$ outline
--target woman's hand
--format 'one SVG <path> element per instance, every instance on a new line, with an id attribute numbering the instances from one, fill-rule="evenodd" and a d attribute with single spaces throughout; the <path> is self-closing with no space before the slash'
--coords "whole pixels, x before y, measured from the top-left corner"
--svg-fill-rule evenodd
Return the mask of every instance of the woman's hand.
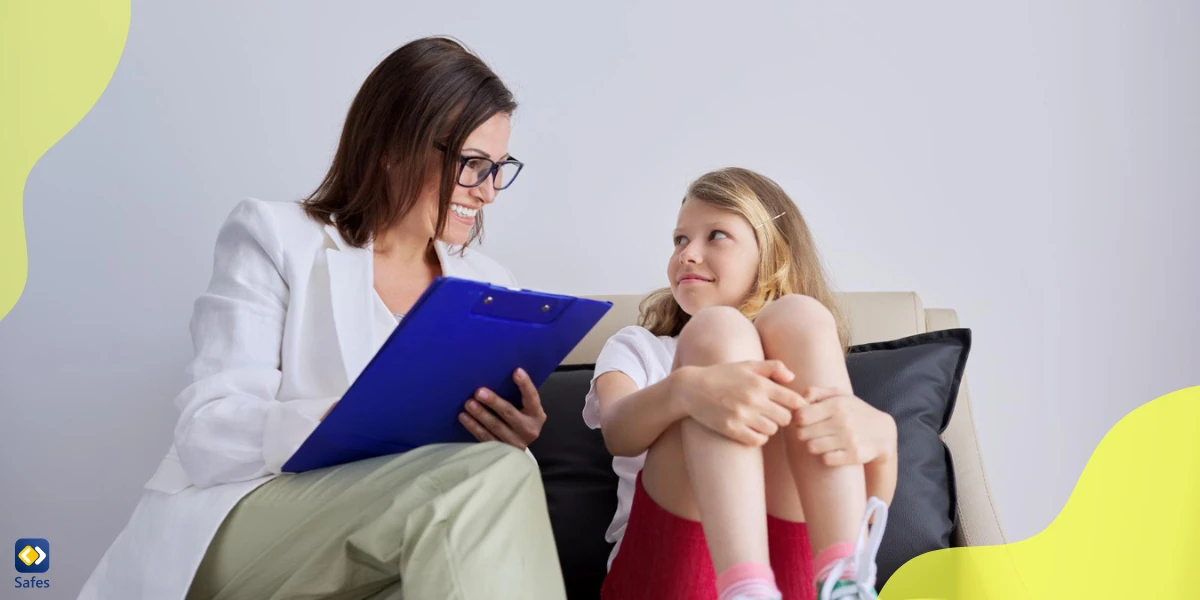
<path id="1" fill-rule="evenodd" d="M 792 420 L 792 414 L 805 403 L 801 396 L 783 385 L 791 381 L 795 376 L 782 362 L 770 360 L 728 363 L 699 367 L 683 367 L 676 370 L 678 380 L 672 396 L 683 402 L 689 416 L 714 431 L 746 445 L 761 446 L 782 427 L 787 426 Z"/>
<path id="2" fill-rule="evenodd" d="M 527 375 L 522 369 L 518 369 L 513 377 L 522 393 L 523 409 L 519 410 L 489 389 L 479 389 L 474 398 L 466 402 L 466 411 L 459 415 L 460 422 L 481 442 L 492 441 L 502 441 L 523 450 L 538 437 L 546 418 L 537 389 Z M 494 413 L 487 410 L 485 406 L 492 409 Z"/>
<path id="3" fill-rule="evenodd" d="M 806 443 L 810 452 L 821 456 L 826 466 L 864 465 L 895 457 L 897 445 L 897 431 L 894 419 L 888 414 L 873 407 L 854 395 L 848 395 L 837 389 L 813 387 L 802 394 L 808 404 L 797 411 L 797 434 L 800 440 Z"/>

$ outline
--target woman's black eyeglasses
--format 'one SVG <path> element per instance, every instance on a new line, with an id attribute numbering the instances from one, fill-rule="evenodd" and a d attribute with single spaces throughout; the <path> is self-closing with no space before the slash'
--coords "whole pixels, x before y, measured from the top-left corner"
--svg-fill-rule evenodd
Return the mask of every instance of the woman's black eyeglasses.
<path id="1" fill-rule="evenodd" d="M 480 186 L 490 175 L 493 180 L 493 185 L 496 190 L 502 190 L 508 188 L 515 180 L 524 166 L 520 161 L 510 158 L 499 162 L 480 156 L 461 155 L 457 183 L 462 186 L 470 188 Z M 444 152 L 449 149 L 441 142 L 434 142 L 435 147 Z"/>

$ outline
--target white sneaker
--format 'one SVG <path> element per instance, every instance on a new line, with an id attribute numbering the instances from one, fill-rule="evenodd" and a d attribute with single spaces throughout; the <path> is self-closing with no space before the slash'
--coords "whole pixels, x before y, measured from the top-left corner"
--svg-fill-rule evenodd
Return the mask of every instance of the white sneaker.
<path id="1" fill-rule="evenodd" d="M 874 585 L 877 572 L 876 558 L 885 530 L 888 509 L 886 504 L 877 497 L 871 497 L 867 503 L 866 513 L 863 519 L 854 554 L 835 562 L 825 579 L 817 582 L 818 590 L 818 600 L 874 600 L 878 597 Z M 851 580 L 842 580 L 841 576 L 853 565 L 856 576 Z M 871 523 L 873 513 L 875 515 L 874 524 Z"/>

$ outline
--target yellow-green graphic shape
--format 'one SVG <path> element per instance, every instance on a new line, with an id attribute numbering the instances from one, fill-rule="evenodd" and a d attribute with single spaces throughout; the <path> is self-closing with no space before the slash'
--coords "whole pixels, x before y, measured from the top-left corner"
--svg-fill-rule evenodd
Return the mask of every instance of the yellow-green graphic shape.
<path id="1" fill-rule="evenodd" d="M 955 548 L 926 554 L 907 563 L 890 579 L 879 600 L 952 599 L 988 600 L 1200 598 L 1200 579 L 1194 575 L 1200 564 L 1200 386 L 1166 395 L 1131 412 L 1106 435 L 1092 456 L 1061 514 L 1042 532 L 1027 540 L 994 547 Z M 40 157 L 82 119 L 99 98 L 114 73 L 128 36 L 130 0 L 0 0 L 0 319 L 13 308 L 25 284 L 28 268 L 21 202 L 26 179 Z"/>
<path id="2" fill-rule="evenodd" d="M 1192 387 L 1164 396 L 1134 410 L 1109 431 L 1091 457 L 1064 509 L 1046 529 L 1029 539 L 1000 546 L 944 549 L 926 554 L 907 562 L 889 580 L 879 600 L 952 599 L 989 600 L 1094 599 L 1200 599 L 1200 471 L 1200 387 Z"/>
<path id="3" fill-rule="evenodd" d="M 82 119 L 99 98 L 114 73 L 125 44 L 130 22 L 130 0 L 0 0 L 0 319 L 12 309 L 24 288 L 28 265 L 23 218 L 23 192 L 28 175 L 40 157 Z"/>

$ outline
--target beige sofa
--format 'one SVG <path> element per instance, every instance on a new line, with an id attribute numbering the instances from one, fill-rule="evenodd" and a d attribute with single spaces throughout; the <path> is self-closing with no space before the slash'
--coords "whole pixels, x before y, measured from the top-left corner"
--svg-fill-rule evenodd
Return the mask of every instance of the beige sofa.
<path id="1" fill-rule="evenodd" d="M 993 502 L 976 436 L 970 398 L 965 379 L 960 388 L 954 414 L 942 437 L 952 454 L 957 491 L 959 524 L 952 541 L 955 546 L 973 546 L 1003 544 L 1006 539 Z M 953 309 L 925 309 L 917 294 L 905 292 L 848 292 L 838 296 L 847 312 L 851 326 L 851 344 L 858 344 L 895 339 L 924 332 L 959 327 L 957 315 Z M 593 296 L 613 303 L 613 308 L 564 361 L 565 365 L 592 364 L 605 341 L 621 327 L 636 323 L 640 296 L 631 295 Z"/>

